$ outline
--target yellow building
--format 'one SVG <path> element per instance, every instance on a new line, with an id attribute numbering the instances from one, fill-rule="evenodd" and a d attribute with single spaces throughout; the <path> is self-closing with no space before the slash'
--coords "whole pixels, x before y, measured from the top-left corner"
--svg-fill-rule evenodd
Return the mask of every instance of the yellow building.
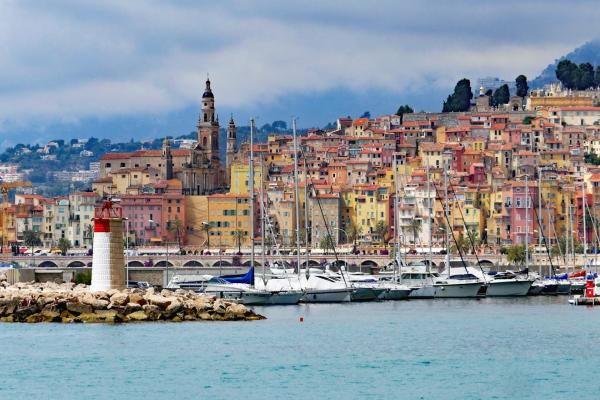
<path id="1" fill-rule="evenodd" d="M 241 239 L 240 247 L 246 247 L 250 245 L 250 226 L 251 222 L 249 196 L 237 194 L 216 194 L 207 196 L 186 196 L 186 215 L 188 230 L 188 241 L 190 246 L 197 246 L 214 249 L 223 248 L 238 248 L 238 238 Z"/>
<path id="2" fill-rule="evenodd" d="M 232 163 L 230 174 L 231 178 L 230 193 L 235 194 L 249 194 L 249 165 L 248 161 L 241 162 L 237 161 Z M 261 183 L 261 173 L 260 164 L 255 159 L 254 174 L 254 188 L 256 192 L 258 191 Z M 268 176 L 268 169 L 263 162 L 263 180 Z"/>

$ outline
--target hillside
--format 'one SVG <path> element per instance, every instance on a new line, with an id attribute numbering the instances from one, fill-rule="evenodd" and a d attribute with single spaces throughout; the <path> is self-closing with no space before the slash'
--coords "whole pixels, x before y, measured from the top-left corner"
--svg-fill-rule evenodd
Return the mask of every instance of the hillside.
<path id="1" fill-rule="evenodd" d="M 555 73 L 556 65 L 563 59 L 568 59 L 578 64 L 580 63 L 589 62 L 593 65 L 600 65 L 600 39 L 595 39 L 588 42 L 556 60 L 542 71 L 540 75 L 530 82 L 530 87 L 534 88 L 538 88 L 550 83 L 558 82 Z"/>

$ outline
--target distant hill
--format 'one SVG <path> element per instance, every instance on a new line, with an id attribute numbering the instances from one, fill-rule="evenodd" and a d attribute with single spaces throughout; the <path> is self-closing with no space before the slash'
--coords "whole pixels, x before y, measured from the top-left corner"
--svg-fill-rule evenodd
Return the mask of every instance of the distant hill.
<path id="1" fill-rule="evenodd" d="M 600 39 L 595 39 L 589 42 L 588 42 L 556 60 L 545 68 L 540 75 L 530 82 L 530 87 L 535 88 L 541 88 L 546 84 L 558 82 L 555 73 L 555 69 L 559 61 L 563 59 L 568 59 L 576 63 L 580 63 L 589 62 L 593 65 L 600 65 Z"/>

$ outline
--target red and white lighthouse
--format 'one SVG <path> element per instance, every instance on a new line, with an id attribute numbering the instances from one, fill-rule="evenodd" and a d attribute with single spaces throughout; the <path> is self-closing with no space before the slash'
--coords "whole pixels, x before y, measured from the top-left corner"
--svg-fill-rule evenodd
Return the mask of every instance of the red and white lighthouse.
<path id="1" fill-rule="evenodd" d="M 101 209 L 96 210 L 94 222 L 92 273 L 91 291 L 104 291 L 112 289 L 121 289 L 125 288 L 125 266 L 123 248 L 123 220 L 120 210 L 113 209 L 111 201 L 105 201 Z"/>

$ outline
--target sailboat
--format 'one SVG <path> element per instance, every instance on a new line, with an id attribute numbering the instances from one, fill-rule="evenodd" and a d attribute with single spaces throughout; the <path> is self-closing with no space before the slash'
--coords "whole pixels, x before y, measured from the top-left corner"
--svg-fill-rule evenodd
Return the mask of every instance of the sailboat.
<path id="1" fill-rule="evenodd" d="M 451 268 L 449 256 L 449 246 L 452 234 L 451 229 L 452 229 L 449 218 L 448 201 L 448 183 L 447 170 L 449 166 L 445 164 L 444 169 L 444 190 L 445 194 L 444 203 L 444 215 L 446 223 L 446 242 L 445 271 L 438 277 L 434 278 L 435 298 L 477 298 L 480 291 L 484 285 L 484 282 L 476 276 L 469 272 L 463 260 L 464 271 L 457 271 L 457 268 Z"/>
<path id="2" fill-rule="evenodd" d="M 261 258 L 263 271 L 262 278 L 257 281 L 259 288 L 271 294 L 267 304 L 276 305 L 291 305 L 298 304 L 304 293 L 301 289 L 299 281 L 293 276 L 291 277 L 281 273 L 270 276 L 267 280 L 266 271 L 265 242 L 266 228 L 268 224 L 269 234 L 272 234 L 274 240 L 276 239 L 272 231 L 270 220 L 265 225 L 265 215 L 266 217 L 263 189 L 263 182 L 262 175 L 263 167 L 262 163 L 263 159 L 260 157 L 261 165 L 261 185 L 259 189 L 261 224 Z"/>

